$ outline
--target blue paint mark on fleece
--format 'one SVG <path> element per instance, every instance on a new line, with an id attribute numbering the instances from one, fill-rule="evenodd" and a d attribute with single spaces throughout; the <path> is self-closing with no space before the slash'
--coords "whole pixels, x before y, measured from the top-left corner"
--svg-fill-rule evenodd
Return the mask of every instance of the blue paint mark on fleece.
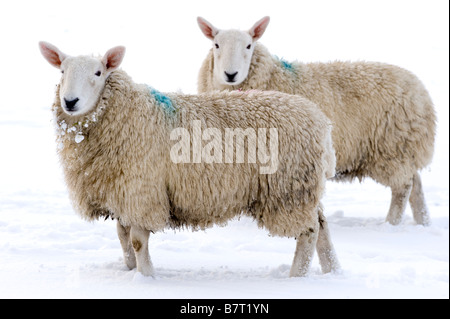
<path id="1" fill-rule="evenodd" d="M 294 72 L 295 70 L 292 63 L 287 61 L 282 58 L 280 58 L 277 56 L 274 57 L 280 62 L 280 63 L 282 67 L 289 71 Z"/>
<path id="2" fill-rule="evenodd" d="M 168 113 L 176 113 L 176 110 L 170 98 L 165 95 L 164 94 L 149 86 L 148 86 L 150 94 L 154 97 L 158 104 L 163 107 L 164 110 Z"/>

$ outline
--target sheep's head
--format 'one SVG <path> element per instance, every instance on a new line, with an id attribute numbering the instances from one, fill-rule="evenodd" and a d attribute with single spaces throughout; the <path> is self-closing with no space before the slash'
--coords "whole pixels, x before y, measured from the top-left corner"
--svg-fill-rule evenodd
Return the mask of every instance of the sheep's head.
<path id="1" fill-rule="evenodd" d="M 214 67 L 214 80 L 223 85 L 238 85 L 244 81 L 248 74 L 254 49 L 254 44 L 263 34 L 270 20 L 270 17 L 265 17 L 260 20 L 248 31 L 232 30 L 219 30 L 203 18 L 199 17 L 197 19 L 200 28 L 206 37 L 213 41 Z"/>
<path id="2" fill-rule="evenodd" d="M 125 53 L 125 48 L 120 46 L 110 49 L 102 58 L 98 58 L 86 56 L 80 56 L 74 57 L 67 55 L 51 44 L 44 42 L 40 42 L 39 45 L 41 52 L 45 59 L 53 66 L 61 70 L 62 74 L 62 78 L 59 93 L 61 101 L 61 106 L 66 113 L 73 116 L 81 115 L 86 113 L 93 109 L 97 103 L 105 85 L 107 79 L 111 72 L 118 68 L 121 63 Z"/>

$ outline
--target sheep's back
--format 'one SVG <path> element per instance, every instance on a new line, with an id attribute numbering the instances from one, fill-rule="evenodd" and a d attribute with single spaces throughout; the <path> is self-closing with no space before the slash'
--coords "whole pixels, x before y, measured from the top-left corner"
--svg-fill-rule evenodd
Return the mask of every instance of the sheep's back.
<path id="1" fill-rule="evenodd" d="M 394 185 L 393 177 L 401 176 L 399 182 L 430 163 L 433 154 L 436 116 L 431 99 L 426 89 L 415 75 L 399 67 L 381 63 L 367 62 L 336 62 L 332 63 L 314 63 L 301 65 L 296 93 L 306 97 L 315 102 L 333 122 L 333 138 L 337 159 L 337 171 L 351 178 L 358 177 L 371 176 L 385 185 Z"/>
<path id="2" fill-rule="evenodd" d="M 363 178 L 369 176 L 383 184 L 391 186 L 404 183 L 416 171 L 423 168 L 431 162 L 434 149 L 434 141 L 436 126 L 436 116 L 431 98 L 421 81 L 412 73 L 399 67 L 387 64 L 372 62 L 348 62 L 312 63 L 288 62 L 271 55 L 263 45 L 257 44 L 248 77 L 240 86 L 244 90 L 252 88 L 278 91 L 303 96 L 317 104 L 333 124 L 333 141 L 336 152 L 336 169 L 338 177 L 344 179 Z"/>
<path id="3" fill-rule="evenodd" d="M 200 119 L 203 132 L 207 128 L 218 128 L 222 133 L 222 149 L 225 150 L 224 130 L 240 128 L 244 130 L 249 128 L 258 133 L 258 129 L 276 129 L 278 134 L 278 167 L 274 174 L 260 174 L 261 163 L 248 163 L 247 144 L 244 163 L 226 163 L 222 156 L 222 163 L 195 163 L 171 164 L 168 190 L 172 209 L 171 219 L 175 226 L 188 226 L 207 227 L 214 223 L 223 223 L 230 218 L 244 211 L 256 218 L 264 226 L 275 224 L 272 220 L 292 213 L 299 215 L 298 220 L 311 219 L 310 212 L 318 203 L 323 192 L 326 165 L 324 161 L 327 136 L 330 128 L 327 120 L 314 104 L 301 97 L 275 92 L 248 91 L 250 92 L 226 92 L 180 97 L 175 101 L 185 113 L 180 115 L 180 125 L 192 133 L 193 122 Z M 277 229 L 273 228 L 272 233 L 293 235 L 285 225 Z M 299 223 L 291 222 L 296 228 Z M 203 147 L 209 142 L 204 140 Z"/>

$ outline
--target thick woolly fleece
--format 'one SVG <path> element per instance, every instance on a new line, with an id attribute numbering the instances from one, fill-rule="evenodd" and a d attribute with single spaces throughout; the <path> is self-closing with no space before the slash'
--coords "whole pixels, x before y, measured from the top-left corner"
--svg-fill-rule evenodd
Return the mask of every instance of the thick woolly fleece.
<path id="1" fill-rule="evenodd" d="M 199 95 L 163 94 L 145 85 L 135 84 L 125 72 L 117 70 L 110 75 L 96 108 L 87 114 L 78 117 L 70 116 L 63 112 L 57 90 L 53 107 L 58 131 L 59 153 L 71 199 L 77 212 L 88 221 L 109 216 L 118 219 L 123 226 L 136 225 L 155 232 L 167 228 L 191 227 L 195 229 L 208 227 L 214 224 L 223 224 L 231 218 L 242 213 L 253 216 L 260 227 L 267 228 L 272 235 L 297 237 L 314 229 L 318 229 L 320 200 L 324 192 L 326 176 L 331 174 L 334 168 L 334 151 L 331 145 L 331 126 L 328 120 L 313 103 L 301 97 L 273 92 L 218 92 Z M 170 134 L 173 129 L 181 127 L 191 132 L 194 120 L 200 120 L 202 129 L 211 128 L 240 128 L 245 129 L 276 128 L 278 132 L 278 168 L 275 174 L 260 174 L 257 163 L 210 163 L 172 163 L 170 156 L 171 147 L 177 142 L 170 139 Z"/>
<path id="2" fill-rule="evenodd" d="M 248 90 L 253 89 L 281 91 L 286 93 L 300 95 L 316 103 L 331 121 L 333 125 L 333 145 L 336 151 L 336 180 L 342 180 L 369 177 L 384 185 L 396 188 L 406 184 L 421 169 L 428 165 L 431 161 L 434 149 L 434 141 L 436 126 L 436 116 L 430 96 L 418 78 L 407 70 L 388 64 L 365 62 L 302 63 L 296 62 L 287 62 L 270 54 L 264 46 L 257 41 L 247 79 L 237 87 L 216 85 L 213 80 L 214 58 L 211 50 L 204 61 L 199 73 L 198 88 L 199 93 L 215 90 Z"/>

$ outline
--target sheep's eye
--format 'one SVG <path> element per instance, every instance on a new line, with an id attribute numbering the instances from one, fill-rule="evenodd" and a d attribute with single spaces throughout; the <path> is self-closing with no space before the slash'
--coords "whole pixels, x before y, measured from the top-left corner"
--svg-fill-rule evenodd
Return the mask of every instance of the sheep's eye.
<path id="1" fill-rule="evenodd" d="M 61 70 L 61 73 L 64 74 L 64 70 Z"/>
<path id="2" fill-rule="evenodd" d="M 219 49 L 219 46 L 216 42 L 215 47 L 217 49 Z"/>
<path id="3" fill-rule="evenodd" d="M 245 48 L 250 49 L 251 49 L 251 44 L 250 44 Z"/>
<path id="4" fill-rule="evenodd" d="M 97 71 L 95 74 L 96 76 L 100 76 L 101 75 L 101 71 Z"/>

